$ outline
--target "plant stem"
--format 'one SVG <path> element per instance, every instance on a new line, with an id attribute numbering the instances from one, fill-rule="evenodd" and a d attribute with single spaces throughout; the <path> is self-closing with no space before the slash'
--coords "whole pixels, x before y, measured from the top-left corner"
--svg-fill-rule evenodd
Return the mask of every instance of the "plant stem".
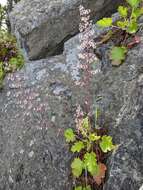
<path id="1" fill-rule="evenodd" d="M 87 173 L 87 169 L 85 169 L 85 185 L 87 189 L 88 184 Z"/>

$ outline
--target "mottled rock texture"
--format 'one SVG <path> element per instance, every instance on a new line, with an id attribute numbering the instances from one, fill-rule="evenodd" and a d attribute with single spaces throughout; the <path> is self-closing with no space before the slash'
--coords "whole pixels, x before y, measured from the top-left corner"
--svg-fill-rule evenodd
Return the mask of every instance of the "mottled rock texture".
<path id="1" fill-rule="evenodd" d="M 14 8 L 10 15 L 11 25 L 13 31 L 19 40 L 21 45 L 25 51 L 28 56 L 30 60 L 36 59 L 43 58 L 48 55 L 58 54 L 61 50 L 64 42 L 72 36 L 78 32 L 79 18 L 79 12 L 78 7 L 82 2 L 85 7 L 90 8 L 96 21 L 100 17 L 107 15 L 114 11 L 119 3 L 124 0 L 116 0 L 113 4 L 112 0 L 39 0 L 21 0 Z"/>
<path id="2" fill-rule="evenodd" d="M 63 138 L 63 130 L 68 127 L 74 126 L 74 121 L 73 117 L 76 102 L 82 102 L 82 93 L 73 84 L 73 80 L 78 79 L 80 76 L 76 65 L 78 61 L 77 51 L 79 42 L 78 35 L 67 42 L 65 46 L 64 54 L 54 57 L 37 61 L 28 62 L 22 70 L 8 76 L 5 81 L 4 88 L 0 94 L 0 190 L 72 190 L 70 175 L 70 162 L 71 156 Z M 112 41 L 96 50 L 102 53 L 102 59 L 96 63 L 96 68 L 100 71 L 93 77 L 92 86 L 92 92 L 94 97 L 98 99 L 97 105 L 103 110 L 103 116 L 102 125 L 108 128 L 110 133 L 113 137 L 115 143 L 119 145 L 118 149 L 110 155 L 108 162 L 108 169 L 107 182 L 105 183 L 104 190 L 141 190 L 143 182 L 143 164 L 142 160 L 143 156 L 143 98 L 143 67 L 142 63 L 143 57 L 143 36 L 141 31 L 141 43 L 129 51 L 127 58 L 123 64 L 119 67 L 112 67 L 110 61 L 107 56 L 109 48 L 113 45 Z M 96 30 L 95 36 L 99 35 L 102 31 Z"/>
<path id="3" fill-rule="evenodd" d="M 9 76 L 5 83 L 6 85 L 4 90 L 0 94 L 0 190 L 60 190 L 69 190 L 71 189 L 69 177 L 69 161 L 71 157 L 68 153 L 68 150 L 63 137 L 63 129 L 71 126 L 73 122 L 72 115 L 73 117 L 71 106 L 72 105 L 71 98 L 71 93 L 66 72 L 62 71 L 62 65 L 64 65 L 63 55 L 48 60 L 44 60 L 28 63 L 24 69 L 19 72 Z"/>
<path id="4" fill-rule="evenodd" d="M 70 127 L 74 127 L 74 116 L 76 103 L 83 103 L 82 96 L 85 89 L 80 89 L 74 85 L 74 80 L 80 79 L 80 73 L 77 66 L 79 64 L 78 55 L 79 36 L 78 35 L 65 43 L 63 54 L 45 59 L 27 62 L 23 69 L 6 77 L 3 90 L 0 93 L 0 190 L 72 190 L 72 184 L 70 174 L 70 162 L 72 155 L 68 153 L 68 148 L 64 141 L 63 134 L 64 129 Z M 107 161 L 108 167 L 108 171 L 107 180 L 104 186 L 104 190 L 142 190 L 143 184 L 143 164 L 142 160 L 143 156 L 143 85 L 143 31 L 140 31 L 141 43 L 129 51 L 125 61 L 120 67 L 112 67 L 109 57 L 109 50 L 113 44 L 112 40 L 102 46 L 96 50 L 102 59 L 97 61 L 95 68 L 96 72 L 91 84 L 91 91 L 92 95 L 96 101 L 95 106 L 97 106 L 102 110 L 101 126 L 109 128 L 109 132 L 113 137 L 114 141 L 118 146 L 117 150 L 112 153 Z M 13 29 L 22 46 L 27 52 L 30 59 L 38 59 L 47 55 L 54 54 L 65 40 L 78 32 L 78 6 L 81 2 L 77 0 L 50 1 L 22 0 L 14 9 L 11 15 L 11 21 Z M 83 2 L 88 8 L 92 8 L 92 14 L 98 17 L 105 14 L 104 6 L 108 11 L 112 9 L 113 2 L 108 0 L 104 1 L 87 0 Z M 104 32 L 95 28 L 95 37 Z"/>
<path id="5" fill-rule="evenodd" d="M 103 45 L 99 48 L 97 48 L 96 52 L 100 53 L 101 59 L 100 63 L 97 63 L 96 68 L 101 68 L 101 72 L 100 72 L 93 77 L 93 83 L 91 88 L 93 89 L 95 98 L 101 97 L 97 104 L 103 112 L 103 119 L 101 124 L 109 129 L 109 132 L 118 146 L 118 148 L 109 158 L 107 162 L 109 170 L 108 169 L 107 181 L 104 186 L 104 190 L 138 190 L 142 188 L 143 180 L 143 164 L 142 160 L 143 156 L 143 101 L 143 64 L 142 66 L 143 58 L 143 37 L 142 31 L 137 35 L 141 35 L 141 43 L 128 52 L 127 58 L 121 66 L 117 67 L 112 67 L 111 62 L 109 59 L 109 51 L 113 44 L 112 40 L 108 43 Z M 79 44 L 79 40 L 78 35 L 67 42 L 65 46 L 65 53 L 68 49 L 71 51 L 70 58 L 71 66 L 77 57 L 77 44 Z M 105 31 L 95 29 L 95 36 L 97 36 Z"/>

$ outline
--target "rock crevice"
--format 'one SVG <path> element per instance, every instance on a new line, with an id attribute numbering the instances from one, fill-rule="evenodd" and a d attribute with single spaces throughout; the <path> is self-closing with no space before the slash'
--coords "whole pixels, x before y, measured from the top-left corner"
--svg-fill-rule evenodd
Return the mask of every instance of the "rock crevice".
<path id="1" fill-rule="evenodd" d="M 19 40 L 29 59 L 32 60 L 43 58 L 50 55 L 56 54 L 60 43 L 61 47 L 67 38 L 68 40 L 69 36 L 75 35 L 78 31 L 79 21 L 79 12 L 78 8 L 81 3 L 87 8 L 91 9 L 92 16 L 96 20 L 103 16 L 111 14 L 115 10 L 117 6 L 123 0 L 116 0 L 113 6 L 112 0 L 71 0 L 44 0 L 40 1 L 34 0 L 30 1 L 28 0 L 24 0 L 17 4 L 13 10 L 10 14 L 10 19 L 13 33 L 16 35 Z"/>

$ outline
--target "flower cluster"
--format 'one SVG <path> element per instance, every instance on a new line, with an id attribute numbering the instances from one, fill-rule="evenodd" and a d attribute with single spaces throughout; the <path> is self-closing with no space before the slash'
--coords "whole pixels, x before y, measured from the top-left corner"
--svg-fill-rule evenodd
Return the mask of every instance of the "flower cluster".
<path id="1" fill-rule="evenodd" d="M 80 48 L 79 58 L 81 61 L 83 65 L 83 69 L 88 69 L 88 65 L 97 59 L 94 53 L 94 49 L 96 48 L 96 43 L 94 41 L 94 33 L 92 21 L 90 19 L 90 12 L 92 12 L 88 9 L 85 9 L 81 4 L 79 8 L 81 21 L 79 26 L 80 36 L 80 43 L 79 50 Z"/>
<path id="2" fill-rule="evenodd" d="M 77 105 L 77 107 L 75 115 L 75 122 L 77 131 L 79 131 L 79 129 L 81 125 L 84 115 L 84 114 L 80 105 Z"/>
<path id="3" fill-rule="evenodd" d="M 80 80 L 77 83 L 76 81 L 76 85 L 83 87 L 84 87 L 85 95 L 83 99 L 86 114 L 90 114 L 91 110 L 90 111 L 93 102 L 92 99 L 91 86 L 90 88 L 92 78 L 94 73 L 92 67 L 92 63 L 96 62 L 97 60 L 97 58 L 94 52 L 95 48 L 96 48 L 96 44 L 94 41 L 94 31 L 92 22 L 90 19 L 90 12 L 92 12 L 88 9 L 85 9 L 81 4 L 79 7 L 80 17 L 79 32 L 80 30 L 79 39 L 80 43 L 79 48 L 79 53 L 78 55 L 80 63 L 79 68 L 80 68 L 82 72 L 82 76 Z"/>
<path id="4" fill-rule="evenodd" d="M 92 76 L 97 73 L 92 69 L 92 63 L 96 62 L 97 60 L 97 58 L 94 52 L 95 48 L 96 48 L 96 44 L 94 40 L 94 32 L 92 20 L 90 18 L 90 9 L 85 9 L 81 4 L 79 7 L 80 17 L 79 32 L 80 30 L 79 38 L 80 44 L 78 48 L 79 49 L 79 53 L 78 55 L 80 63 L 79 68 L 82 72 L 82 78 L 80 81 L 76 82 L 76 85 L 82 86 L 86 87 L 89 86 Z M 88 91 L 88 89 L 85 90 Z"/>

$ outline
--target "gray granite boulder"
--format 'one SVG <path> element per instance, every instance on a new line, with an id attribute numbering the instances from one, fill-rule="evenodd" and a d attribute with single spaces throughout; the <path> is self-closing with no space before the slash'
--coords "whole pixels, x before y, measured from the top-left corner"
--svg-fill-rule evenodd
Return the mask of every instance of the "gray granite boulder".
<path id="1" fill-rule="evenodd" d="M 99 95 L 103 95 L 103 99 L 100 104 L 104 105 L 106 115 L 105 118 L 108 118 L 109 124 L 109 129 L 110 133 L 113 137 L 116 144 L 118 144 L 118 149 L 109 157 L 108 164 L 109 168 L 108 179 L 104 187 L 104 190 L 112 190 L 116 189 L 123 190 L 139 190 L 143 184 L 143 164 L 142 160 L 143 156 L 143 118 L 143 103 L 142 99 L 143 95 L 143 69 L 142 65 L 143 57 L 143 36 L 142 38 L 142 42 L 135 48 L 129 51 L 128 56 L 124 64 L 120 68 L 115 68 L 108 72 L 104 77 L 104 84 L 99 91 Z"/>
<path id="2" fill-rule="evenodd" d="M 142 162 L 143 154 L 143 96 L 143 68 L 142 64 L 143 60 L 143 37 L 142 30 L 137 34 L 141 36 L 141 43 L 128 52 L 127 58 L 121 66 L 117 67 L 112 67 L 111 62 L 109 59 L 109 51 L 113 44 L 112 40 L 108 43 L 103 45 L 96 50 L 102 58 L 100 62 L 96 64 L 96 69 L 100 71 L 93 77 L 92 90 L 93 88 L 93 96 L 98 100 L 96 104 L 102 111 L 103 113 L 101 120 L 101 126 L 108 128 L 109 132 L 113 137 L 114 141 L 118 146 L 117 150 L 112 153 L 109 157 L 107 162 L 108 168 L 107 181 L 104 186 L 103 190 L 138 190 L 142 189 L 143 185 L 143 160 Z M 77 36 L 68 41 L 65 45 L 65 55 L 68 54 L 69 61 L 71 65 L 76 61 L 78 64 L 78 53 L 79 37 Z M 95 25 L 95 37 L 105 32 L 102 30 L 98 30 Z"/>
<path id="3" fill-rule="evenodd" d="M 68 148 L 63 138 L 63 131 L 68 127 L 74 127 L 74 123 L 75 103 L 83 102 L 82 99 L 83 91 L 74 85 L 74 80 L 78 80 L 80 76 L 77 66 L 79 64 L 78 53 L 79 38 L 76 36 L 65 43 L 64 53 L 65 54 L 37 61 L 28 62 L 22 70 L 10 75 L 5 79 L 4 88 L 0 93 L 0 190 L 72 190 L 72 184 L 70 174 L 70 162 L 72 155 L 68 153 Z M 143 184 L 143 164 L 142 160 L 143 156 L 143 98 L 143 68 L 142 64 L 143 56 L 143 36 L 142 31 L 137 35 L 141 35 L 141 43 L 128 52 L 127 58 L 123 64 L 119 67 L 112 67 L 107 55 L 110 48 L 113 44 L 111 41 L 96 50 L 102 55 L 102 59 L 97 61 L 95 70 L 98 71 L 93 78 L 91 86 L 93 97 L 97 100 L 95 106 L 98 106 L 103 112 L 101 120 L 101 125 L 108 128 L 110 133 L 118 147 L 109 157 L 107 161 L 108 169 L 107 180 L 104 186 L 103 190 L 142 190 Z M 95 26 L 95 36 L 99 35 L 104 31 L 99 31 Z"/>
<path id="4" fill-rule="evenodd" d="M 55 54 L 57 55 L 62 49 L 63 43 L 72 36 L 78 32 L 79 18 L 79 13 L 78 6 L 82 3 L 88 8 L 90 8 L 92 12 L 92 16 L 96 19 L 103 16 L 108 15 L 115 10 L 117 6 L 122 0 L 116 0 L 113 4 L 111 0 L 53 0 L 30 0 L 32 1 L 26 0 L 22 0 L 16 5 L 10 15 L 10 20 L 12 29 L 14 33 L 18 39 L 25 52 L 31 60 L 36 59 L 43 58 L 47 55 L 51 55 Z"/>
<path id="5" fill-rule="evenodd" d="M 67 75 L 66 69 L 63 69 L 64 65 L 64 60 L 62 55 L 48 60 L 44 60 L 28 63 L 22 71 L 8 76 L 7 80 L 5 82 L 5 87 L 0 94 L 0 190 L 65 190 L 70 190 L 71 188 L 69 174 L 69 162 L 72 156 L 68 154 L 68 150 L 63 137 L 63 131 L 64 129 L 73 125 L 73 114 L 71 98 L 70 81 Z"/>

